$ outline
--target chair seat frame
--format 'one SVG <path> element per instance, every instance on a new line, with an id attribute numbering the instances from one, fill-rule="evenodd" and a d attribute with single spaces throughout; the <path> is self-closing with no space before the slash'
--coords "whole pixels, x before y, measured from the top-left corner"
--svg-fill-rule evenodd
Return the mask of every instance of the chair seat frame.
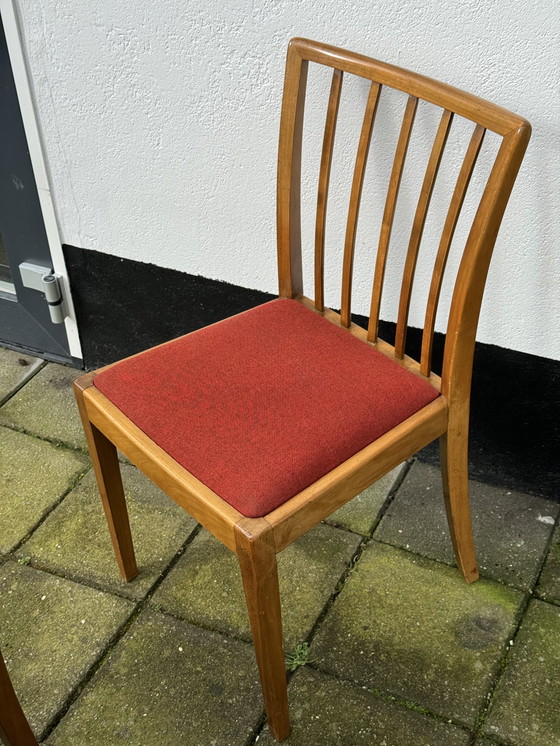
<path id="1" fill-rule="evenodd" d="M 269 727 L 276 740 L 283 740 L 290 732 L 276 555 L 311 528 L 433 440 L 440 439 L 444 499 L 457 563 L 468 583 L 478 578 L 468 499 L 467 448 L 470 386 L 475 334 L 487 269 L 494 242 L 530 133 L 529 123 L 517 116 L 473 96 L 402 69 L 340 49 L 297 38 L 289 44 L 281 124 L 278 182 L 278 252 L 280 297 L 291 298 L 370 345 L 437 389 L 439 397 L 261 519 L 247 518 L 198 480 L 149 438 L 93 385 L 96 370 L 75 380 L 75 392 L 117 560 L 123 579 L 135 578 L 137 570 L 117 454 L 118 449 L 168 495 L 238 556 Z M 299 208 L 301 146 L 306 73 L 309 60 L 332 67 L 336 71 L 350 72 L 437 104 L 504 136 L 467 243 L 453 295 L 441 379 L 427 368 L 425 357 L 420 363 L 403 354 L 403 333 L 397 335 L 397 349 L 377 337 L 377 319 L 373 333 L 350 323 L 351 268 L 354 236 L 350 235 L 344 273 L 346 278 L 341 315 L 323 307 L 321 291 L 319 303 L 304 297 L 301 278 L 301 245 Z M 370 114 L 374 116 L 375 103 L 371 103 Z"/>

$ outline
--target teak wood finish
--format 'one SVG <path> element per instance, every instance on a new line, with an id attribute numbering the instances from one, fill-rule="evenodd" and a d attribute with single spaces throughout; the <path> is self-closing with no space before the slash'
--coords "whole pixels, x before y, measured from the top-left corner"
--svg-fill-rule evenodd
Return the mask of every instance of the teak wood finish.
<path id="1" fill-rule="evenodd" d="M 478 578 L 470 518 L 467 477 L 467 442 L 471 375 L 476 329 L 487 271 L 498 229 L 530 136 L 530 126 L 524 119 L 484 100 L 411 72 L 344 50 L 303 39 L 294 39 L 289 44 L 280 130 L 277 207 L 279 296 L 294 299 L 383 353 L 442 392 L 438 398 L 266 516 L 254 520 L 244 517 L 157 446 L 93 385 L 94 372 L 75 381 L 76 394 L 121 574 L 129 581 L 137 572 L 116 451 L 117 447 L 172 498 L 238 556 L 252 630 L 269 727 L 277 741 L 286 737 L 290 730 L 288 712 L 276 554 L 383 475 L 435 439 L 440 438 L 444 500 L 457 563 L 468 583 Z M 351 293 L 354 246 L 363 179 L 380 93 L 384 85 L 408 94 L 387 193 L 373 280 L 370 322 L 368 332 L 351 323 Z M 324 307 L 323 276 L 326 213 L 332 157 L 343 76 L 353 74 L 371 81 L 354 170 L 346 232 L 342 278 L 341 315 Z M 408 247 L 400 298 L 396 342 L 394 347 L 377 337 L 381 296 L 396 202 L 419 99 L 429 101 L 443 110 L 423 180 Z M 436 258 L 428 300 L 420 363 L 405 355 L 406 324 L 419 247 L 436 176 L 454 116 L 471 120 L 475 126 L 453 193 Z M 306 81 L 309 61 L 333 68 L 320 166 L 315 241 L 315 300 L 303 297 L 300 216 L 301 152 Z M 487 129 L 503 137 L 468 237 L 456 279 L 449 316 L 441 379 L 431 371 L 431 351 L 436 311 L 448 253 L 469 182 Z"/>

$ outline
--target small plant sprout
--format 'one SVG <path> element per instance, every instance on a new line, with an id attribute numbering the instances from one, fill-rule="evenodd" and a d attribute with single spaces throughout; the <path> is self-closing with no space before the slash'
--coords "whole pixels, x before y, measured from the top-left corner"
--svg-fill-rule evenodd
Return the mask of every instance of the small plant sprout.
<path id="1" fill-rule="evenodd" d="M 293 652 L 286 656 L 286 663 L 289 671 L 293 671 L 309 662 L 310 645 L 306 642 L 304 642 L 297 645 Z"/>

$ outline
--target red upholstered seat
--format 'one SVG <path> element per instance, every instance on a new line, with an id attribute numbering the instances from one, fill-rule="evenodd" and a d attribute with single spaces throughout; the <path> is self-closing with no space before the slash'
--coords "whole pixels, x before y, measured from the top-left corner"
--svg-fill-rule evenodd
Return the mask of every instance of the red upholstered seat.
<path id="1" fill-rule="evenodd" d="M 265 515 L 439 396 L 432 386 L 356 338 L 295 301 L 281 298 L 119 363 L 95 376 L 94 385 L 163 450 L 245 516 L 257 517 Z"/>

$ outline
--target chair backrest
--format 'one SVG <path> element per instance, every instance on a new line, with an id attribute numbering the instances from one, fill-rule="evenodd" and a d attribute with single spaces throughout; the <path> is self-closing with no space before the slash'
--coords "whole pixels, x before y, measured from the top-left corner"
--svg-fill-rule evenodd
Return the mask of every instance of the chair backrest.
<path id="1" fill-rule="evenodd" d="M 280 132 L 278 171 L 278 256 L 280 297 L 294 298 L 303 293 L 300 202 L 303 120 L 309 62 L 333 68 L 320 163 L 315 235 L 314 306 L 319 312 L 324 310 L 324 259 L 326 212 L 334 141 L 343 77 L 351 74 L 371 81 L 358 146 L 351 188 L 343 257 L 340 319 L 343 326 L 350 327 L 354 252 L 359 208 L 369 147 L 382 86 L 408 93 L 388 185 L 373 276 L 371 303 L 367 340 L 377 342 L 379 315 L 391 234 L 401 179 L 419 99 L 443 109 L 424 175 L 410 233 L 400 291 L 395 340 L 390 353 L 398 360 L 405 358 L 405 346 L 412 289 L 422 235 L 437 173 L 454 117 L 462 117 L 474 124 L 450 200 L 436 254 L 426 306 L 421 355 L 416 367 L 423 376 L 430 376 L 435 319 L 448 255 L 461 210 L 486 130 L 502 138 L 466 240 L 454 286 L 448 320 L 441 384 L 442 393 L 450 399 L 462 398 L 468 401 L 476 330 L 489 263 L 501 220 L 530 136 L 530 125 L 526 120 L 500 107 L 467 93 L 412 72 L 334 47 L 303 39 L 292 39 L 288 50 Z"/>

